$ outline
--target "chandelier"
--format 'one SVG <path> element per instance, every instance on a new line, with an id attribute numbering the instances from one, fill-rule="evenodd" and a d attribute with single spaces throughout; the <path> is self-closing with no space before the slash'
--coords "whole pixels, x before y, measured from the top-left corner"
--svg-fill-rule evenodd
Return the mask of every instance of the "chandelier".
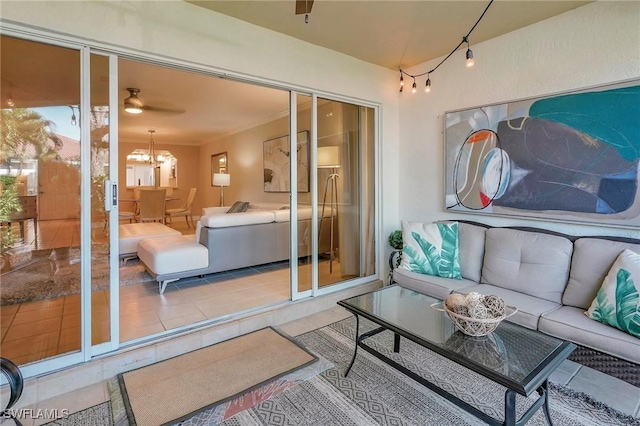
<path id="1" fill-rule="evenodd" d="M 163 163 L 165 159 L 163 155 L 157 155 L 155 151 L 155 146 L 153 138 L 153 133 L 155 133 L 155 130 L 147 130 L 150 134 L 149 149 L 149 154 L 148 163 L 155 166 L 158 166 Z"/>

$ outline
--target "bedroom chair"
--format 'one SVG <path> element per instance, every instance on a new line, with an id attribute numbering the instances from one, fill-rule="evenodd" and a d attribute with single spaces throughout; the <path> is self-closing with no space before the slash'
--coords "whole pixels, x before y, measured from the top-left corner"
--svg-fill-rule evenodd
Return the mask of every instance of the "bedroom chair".
<path id="1" fill-rule="evenodd" d="M 191 217 L 191 224 L 195 227 L 192 215 L 191 206 L 194 200 L 197 188 L 193 187 L 190 189 L 187 201 L 182 207 L 178 208 L 171 209 L 167 209 L 165 213 L 166 217 L 166 222 L 171 226 L 171 218 L 175 216 L 180 216 L 184 215 L 188 227 L 190 227 L 189 222 L 189 217 Z"/>
<path id="2" fill-rule="evenodd" d="M 125 201 L 132 203 L 132 211 L 124 211 L 120 210 L 118 215 L 119 220 L 129 220 L 130 223 L 132 223 L 138 213 L 139 202 L 140 198 L 140 188 L 134 188 L 133 193 L 133 199 Z"/>
<path id="3" fill-rule="evenodd" d="M 138 222 L 153 222 L 158 221 L 165 225 L 165 219 L 166 189 L 154 189 L 152 190 L 143 190 L 140 192 L 139 213 L 136 217 Z"/>

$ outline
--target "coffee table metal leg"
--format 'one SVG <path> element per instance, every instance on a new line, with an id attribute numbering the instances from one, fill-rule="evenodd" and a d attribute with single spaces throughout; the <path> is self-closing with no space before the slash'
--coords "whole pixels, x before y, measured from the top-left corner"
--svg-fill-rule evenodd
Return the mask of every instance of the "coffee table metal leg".
<path id="1" fill-rule="evenodd" d="M 549 405 L 549 397 L 548 384 L 548 380 L 545 380 L 542 385 L 538 392 L 540 396 L 545 398 L 543 408 L 545 416 L 549 425 L 553 426 L 553 423 L 550 416 Z"/>
<path id="2" fill-rule="evenodd" d="M 395 353 L 398 353 L 400 348 L 400 335 L 396 333 L 394 333 L 394 349 L 393 349 Z"/>
<path id="3" fill-rule="evenodd" d="M 508 389 L 505 394 L 505 426 L 516 426 L 516 413 L 515 409 L 516 401 L 516 394 L 513 390 Z"/>
<path id="4" fill-rule="evenodd" d="M 349 365 L 345 371 L 344 376 L 345 377 L 347 376 L 355 361 L 357 353 L 359 336 L 359 316 L 356 314 L 354 314 L 356 319 L 355 336 L 355 341 L 354 339 L 355 345 L 354 352 L 353 356 Z"/>

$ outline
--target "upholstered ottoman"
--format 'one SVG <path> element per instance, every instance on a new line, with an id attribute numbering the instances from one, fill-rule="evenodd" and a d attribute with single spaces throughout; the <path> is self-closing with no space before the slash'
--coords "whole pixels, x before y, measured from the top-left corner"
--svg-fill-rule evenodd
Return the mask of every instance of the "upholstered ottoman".
<path id="1" fill-rule="evenodd" d="M 181 278 L 205 274 L 209 264 L 209 253 L 207 247 L 195 241 L 193 234 L 160 238 L 144 239 L 138 243 L 138 257 L 153 277 L 158 281 L 160 295 L 164 292 L 168 283 Z"/>
<path id="2" fill-rule="evenodd" d="M 119 256 L 123 263 L 127 260 L 137 256 L 137 247 L 139 242 L 144 239 L 157 238 L 162 238 L 170 236 L 178 236 L 182 235 L 180 232 L 160 223 L 151 222 L 153 223 L 135 223 L 119 225 Z"/>

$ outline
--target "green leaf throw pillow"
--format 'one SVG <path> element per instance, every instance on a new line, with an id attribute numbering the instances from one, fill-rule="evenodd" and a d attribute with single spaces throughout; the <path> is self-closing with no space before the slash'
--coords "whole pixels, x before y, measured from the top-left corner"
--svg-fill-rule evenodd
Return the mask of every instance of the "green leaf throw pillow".
<path id="1" fill-rule="evenodd" d="M 448 278 L 461 279 L 460 267 L 458 253 L 458 223 L 420 223 L 402 221 L 402 228 L 403 246 L 402 259 L 400 267 L 413 272 Z"/>
<path id="2" fill-rule="evenodd" d="M 617 258 L 605 279 L 590 307 L 585 313 L 590 318 L 617 328 L 634 336 L 640 338 L 640 255 L 626 248 Z"/>

